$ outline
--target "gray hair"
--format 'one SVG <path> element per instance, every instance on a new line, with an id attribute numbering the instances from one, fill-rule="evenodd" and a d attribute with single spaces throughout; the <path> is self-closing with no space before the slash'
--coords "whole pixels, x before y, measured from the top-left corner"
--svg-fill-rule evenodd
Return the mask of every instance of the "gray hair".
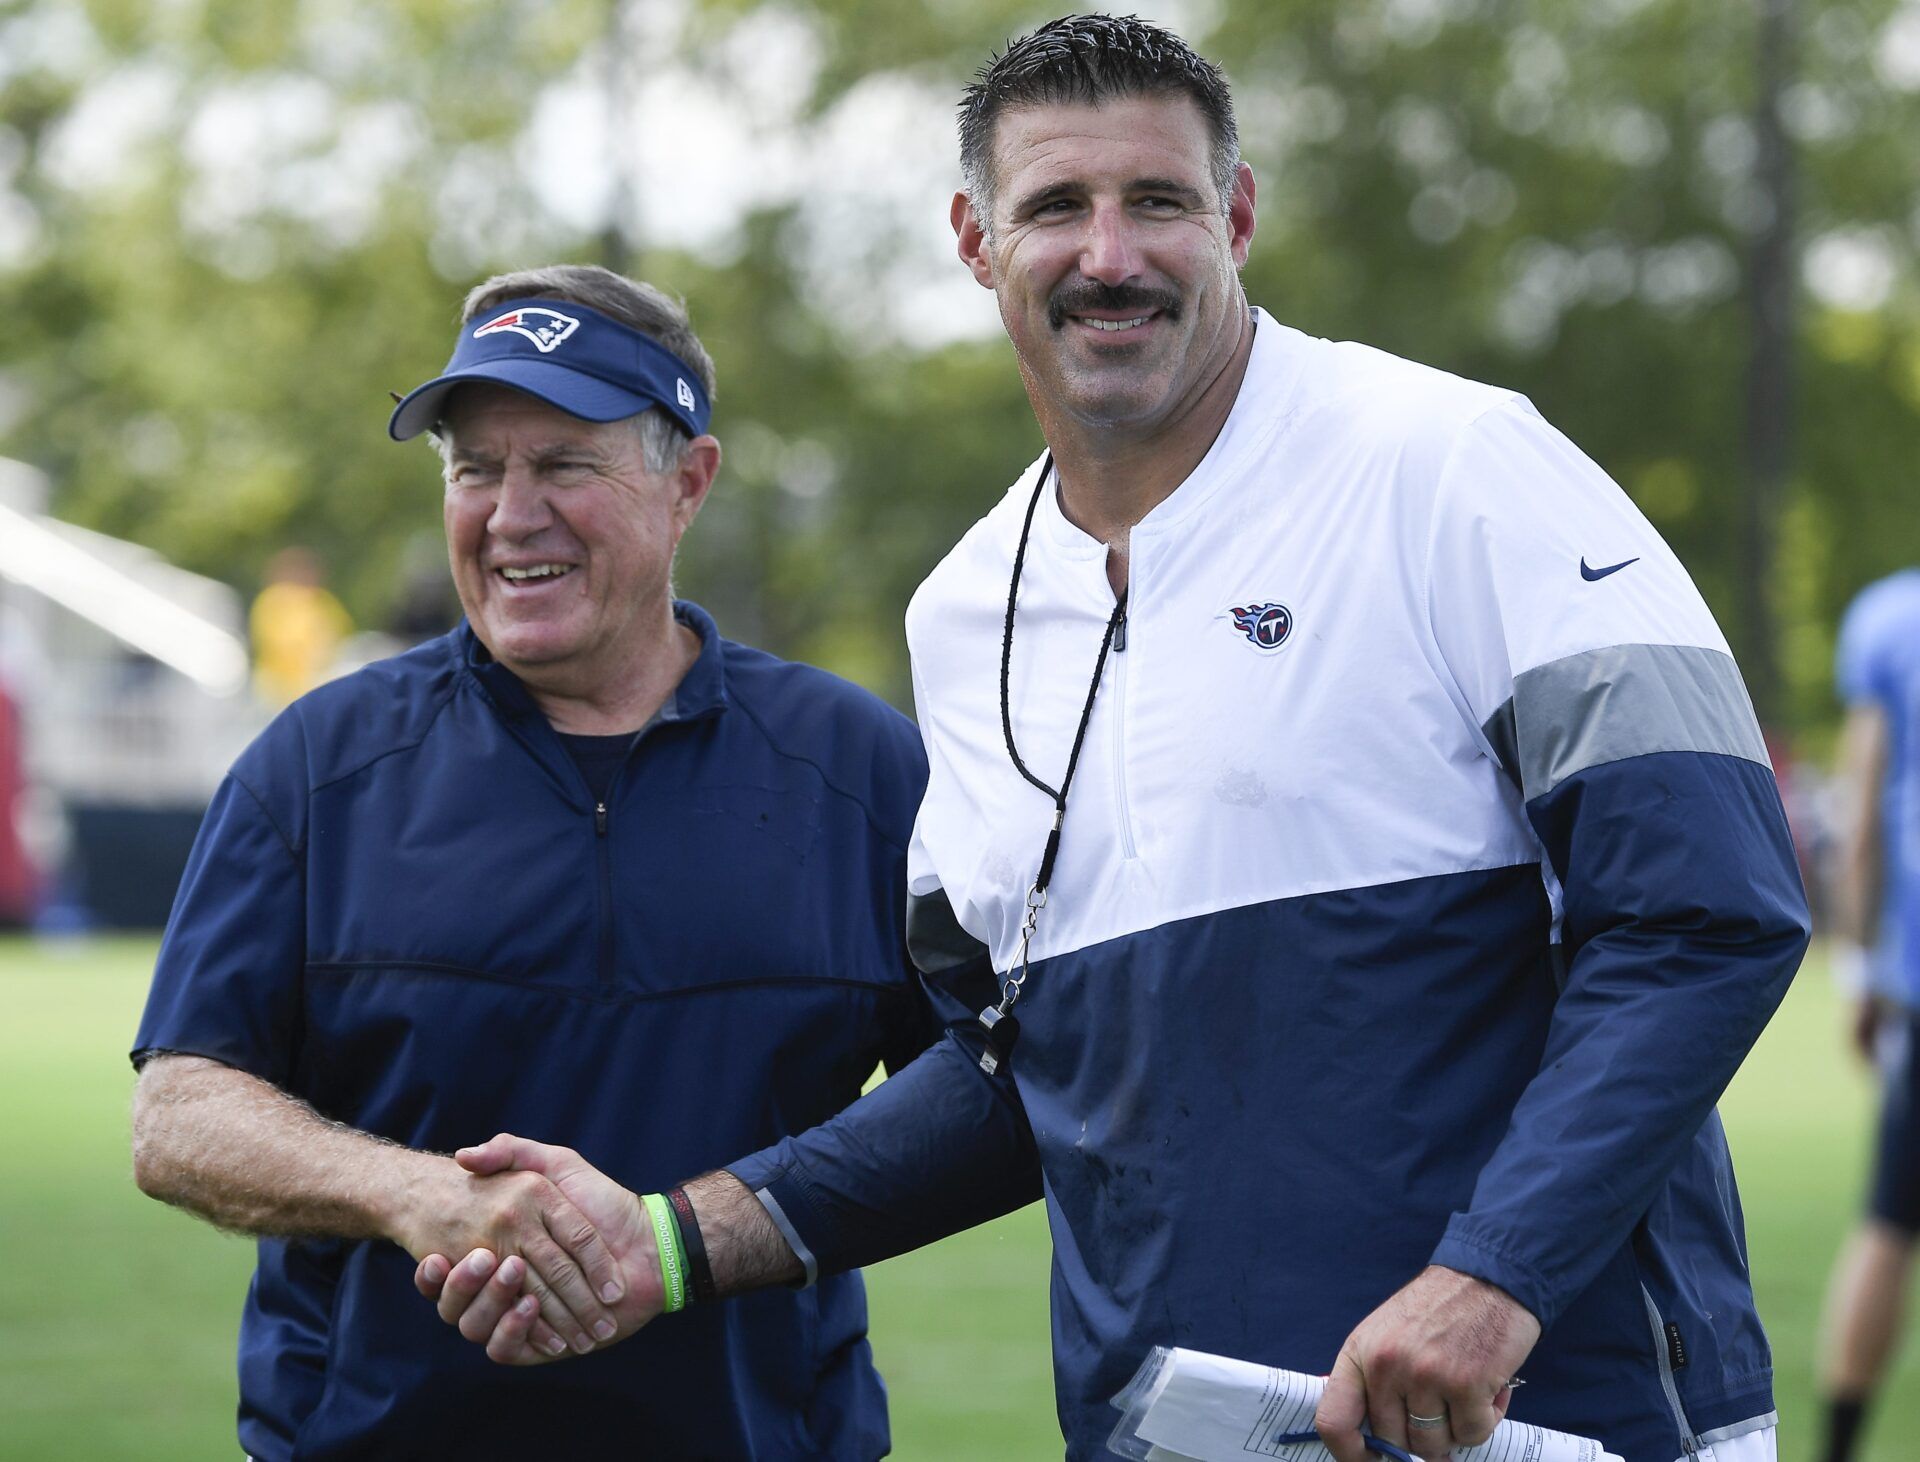
<path id="1" fill-rule="evenodd" d="M 595 265 L 558 264 L 495 275 L 469 291 L 462 304 L 459 318 L 463 324 L 512 300 L 539 297 L 574 303 L 596 310 L 648 336 L 682 359 L 699 377 L 710 403 L 717 400 L 717 378 L 711 357 L 693 329 L 684 303 L 656 287 Z M 658 475 L 678 467 L 691 440 L 681 423 L 662 408 L 654 407 L 628 419 L 637 433 L 647 471 Z"/>

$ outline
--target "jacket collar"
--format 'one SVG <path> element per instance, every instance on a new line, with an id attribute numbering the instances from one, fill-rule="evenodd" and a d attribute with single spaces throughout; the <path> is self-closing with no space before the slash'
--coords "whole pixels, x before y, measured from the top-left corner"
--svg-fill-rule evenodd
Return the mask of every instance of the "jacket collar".
<path id="1" fill-rule="evenodd" d="M 725 643 L 709 613 L 693 602 L 677 600 L 673 604 L 674 618 L 700 636 L 700 649 L 695 662 L 669 696 L 657 719 L 663 721 L 690 721 L 722 713 L 730 704 L 724 658 Z M 506 719 L 513 723 L 542 715 L 532 695 L 516 675 L 495 660 L 464 617 L 451 635 L 455 654 Z"/>

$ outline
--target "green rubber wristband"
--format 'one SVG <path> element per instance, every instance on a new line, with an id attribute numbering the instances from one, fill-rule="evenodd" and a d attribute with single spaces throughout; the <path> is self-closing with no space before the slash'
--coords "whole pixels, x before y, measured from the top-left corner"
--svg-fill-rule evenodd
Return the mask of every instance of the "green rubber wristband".
<path id="1" fill-rule="evenodd" d="M 663 1286 L 663 1313 L 676 1313 L 686 1306 L 686 1265 L 671 1209 L 663 1195 L 655 1193 L 642 1195 L 642 1201 L 652 1222 L 661 1267 Z"/>

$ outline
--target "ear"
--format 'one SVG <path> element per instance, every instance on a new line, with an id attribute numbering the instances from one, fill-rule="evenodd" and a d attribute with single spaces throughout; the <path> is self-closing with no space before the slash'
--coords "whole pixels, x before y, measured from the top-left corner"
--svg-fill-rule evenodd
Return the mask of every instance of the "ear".
<path id="1" fill-rule="evenodd" d="M 1238 165 L 1234 189 L 1227 211 L 1232 256 L 1237 267 L 1245 265 L 1256 226 L 1255 207 L 1256 188 L 1254 175 L 1250 166 L 1243 162 Z"/>
<path id="2" fill-rule="evenodd" d="M 720 443 L 712 435 L 703 435 L 690 442 L 684 451 L 680 465 L 672 475 L 673 502 L 672 507 L 676 544 L 698 514 L 715 480 L 722 455 Z"/>
<path id="3" fill-rule="evenodd" d="M 980 285 L 990 290 L 995 287 L 991 254 L 984 223 L 974 208 L 973 202 L 965 192 L 955 192 L 950 208 L 950 220 L 956 235 L 958 255 Z"/>

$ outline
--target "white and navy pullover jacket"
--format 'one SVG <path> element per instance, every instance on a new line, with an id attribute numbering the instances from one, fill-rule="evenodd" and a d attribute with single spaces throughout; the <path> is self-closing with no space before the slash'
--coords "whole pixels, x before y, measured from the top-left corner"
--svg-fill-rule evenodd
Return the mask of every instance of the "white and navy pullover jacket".
<path id="1" fill-rule="evenodd" d="M 1430 1262 L 1486 1278 L 1519 1299 L 1545 1327 L 1512 1414 L 1599 1438 L 1631 1462 L 1665 1462 L 1772 1421 L 1769 1350 L 1753 1306 L 1738 1199 L 1714 1103 L 1782 996 L 1808 939 L 1807 913 L 1774 780 L 1738 669 L 1684 568 L 1614 483 L 1520 398 L 1357 346 L 1310 339 L 1264 316 L 1231 418 L 1201 465 L 1132 531 L 1125 647 L 1108 656 L 1070 801 L 1008 1078 L 979 1071 L 969 1019 L 1008 968 L 1054 806 L 1009 761 L 997 685 L 1009 573 L 1038 463 L 932 573 L 907 615 L 920 719 L 932 770 L 910 861 L 915 956 L 954 1023 L 948 1040 L 829 1125 L 736 1166 L 822 1270 L 866 1262 L 1032 1197 L 1038 1169 L 1055 1239 L 1053 1318 L 1059 1411 L 1071 1458 L 1098 1456 L 1115 1417 L 1107 1405 L 1152 1344 L 1179 1344 L 1322 1373 L 1357 1322 Z M 1037 507 L 1020 590 L 1010 677 L 1011 724 L 1023 759 L 1058 784 L 1112 602 L 1101 545 L 1064 518 L 1050 483 Z"/>

